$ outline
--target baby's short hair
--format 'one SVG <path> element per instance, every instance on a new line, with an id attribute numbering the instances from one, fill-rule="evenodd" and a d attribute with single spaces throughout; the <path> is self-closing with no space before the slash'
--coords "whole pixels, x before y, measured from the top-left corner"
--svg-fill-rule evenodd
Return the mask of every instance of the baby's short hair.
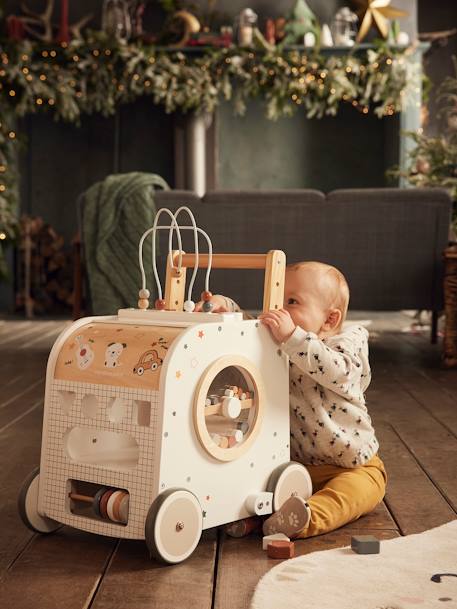
<path id="1" fill-rule="evenodd" d="M 331 265 L 317 261 L 301 261 L 303 262 L 294 263 L 287 265 L 287 270 L 292 270 L 309 269 L 319 273 L 329 279 L 333 288 L 331 297 L 329 303 L 329 308 L 337 308 L 341 310 L 342 316 L 340 326 L 341 326 L 346 317 L 349 303 L 350 295 L 349 287 L 346 278 L 340 270 Z"/>

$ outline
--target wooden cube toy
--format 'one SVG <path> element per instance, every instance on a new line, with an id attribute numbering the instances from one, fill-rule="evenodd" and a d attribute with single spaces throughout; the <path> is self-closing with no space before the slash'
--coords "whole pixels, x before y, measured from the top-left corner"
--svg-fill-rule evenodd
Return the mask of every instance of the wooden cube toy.
<path id="1" fill-rule="evenodd" d="M 359 554 L 375 554 L 380 553 L 380 542 L 377 538 L 372 535 L 358 535 L 351 537 L 351 549 L 355 552 Z"/>
<path id="2" fill-rule="evenodd" d="M 290 540 L 285 534 L 281 533 L 275 533 L 277 534 L 268 535 L 263 537 L 262 544 L 262 548 L 263 550 L 267 550 L 268 545 L 274 541 L 290 541 Z"/>
<path id="3" fill-rule="evenodd" d="M 184 312 L 185 268 L 195 266 L 196 255 L 182 253 L 182 267 L 179 272 L 168 265 L 163 308 L 120 309 L 116 315 L 84 318 L 74 322 L 57 339 L 51 351 L 47 366 L 40 470 L 33 471 L 23 485 L 19 499 L 20 513 L 25 524 L 36 532 L 48 533 L 64 524 L 90 532 L 119 538 L 144 539 L 152 555 L 169 564 L 181 562 L 193 553 L 203 530 L 251 516 L 246 500 L 252 494 L 272 493 L 271 511 L 277 510 L 293 491 L 306 498 L 313 492 L 307 468 L 290 461 L 288 357 L 279 351 L 267 328 L 256 320 L 244 320 L 241 313 L 196 312 L 189 305 Z M 285 253 L 274 250 L 266 254 L 212 254 L 213 268 L 265 268 L 264 310 L 282 307 L 285 265 Z M 217 400 L 227 385 L 242 388 L 245 400 L 237 398 L 239 409 L 225 413 Z M 199 254 L 199 266 L 209 265 L 208 255 Z M 169 260 L 176 260 L 177 252 L 170 252 Z"/>
<path id="4" fill-rule="evenodd" d="M 294 557 L 294 542 L 285 540 L 276 540 L 270 542 L 267 546 L 267 555 L 269 558 L 282 559 L 288 559 Z"/>

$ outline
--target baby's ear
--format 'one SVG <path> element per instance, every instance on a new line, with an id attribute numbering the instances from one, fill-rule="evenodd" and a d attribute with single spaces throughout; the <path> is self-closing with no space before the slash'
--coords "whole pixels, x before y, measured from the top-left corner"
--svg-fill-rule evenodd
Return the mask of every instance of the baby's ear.
<path id="1" fill-rule="evenodd" d="M 341 322 L 342 318 L 342 313 L 340 309 L 335 308 L 329 310 L 327 316 L 326 320 L 324 324 L 327 330 L 333 330 L 337 328 Z"/>

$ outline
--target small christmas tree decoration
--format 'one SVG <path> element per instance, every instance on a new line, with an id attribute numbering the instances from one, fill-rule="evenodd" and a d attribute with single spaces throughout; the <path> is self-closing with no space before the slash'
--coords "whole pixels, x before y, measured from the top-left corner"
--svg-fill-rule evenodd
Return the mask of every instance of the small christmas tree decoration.
<path id="1" fill-rule="evenodd" d="M 307 4 L 305 0 L 296 0 L 295 5 L 287 20 L 285 27 L 285 44 L 294 44 L 298 42 L 302 43 L 304 35 L 308 32 L 313 32 L 317 37 L 319 29 L 318 23 L 316 17 Z"/>
<path id="2" fill-rule="evenodd" d="M 360 8 L 358 12 L 361 17 L 361 25 L 357 37 L 357 41 L 360 42 L 364 39 L 373 25 L 375 25 L 382 37 L 387 40 L 389 29 L 388 19 L 394 19 L 407 16 L 409 13 L 389 5 L 391 0 L 353 0 Z"/>

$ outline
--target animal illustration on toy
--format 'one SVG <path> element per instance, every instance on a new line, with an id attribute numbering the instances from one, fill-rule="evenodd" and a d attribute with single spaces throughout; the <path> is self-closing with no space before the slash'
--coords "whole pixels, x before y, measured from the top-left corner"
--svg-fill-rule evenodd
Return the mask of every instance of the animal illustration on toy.
<path id="1" fill-rule="evenodd" d="M 117 315 L 89 317 L 77 320 L 60 334 L 50 353 L 47 367 L 40 467 L 32 472 L 22 486 L 18 501 L 20 515 L 29 529 L 48 534 L 63 524 L 106 536 L 145 540 L 151 555 L 165 563 L 178 563 L 189 557 L 197 546 L 203 530 L 250 516 L 272 514 L 292 493 L 308 498 L 312 492 L 311 479 L 304 465 L 290 461 L 289 432 L 288 357 L 276 346 L 267 329 L 256 320 L 244 320 L 242 313 L 213 313 L 209 285 L 211 268 L 265 268 L 264 311 L 283 307 L 285 254 L 277 249 L 264 254 L 213 254 L 210 237 L 198 227 L 190 210 L 183 206 L 174 213 L 164 208 L 157 212 L 153 226 L 144 233 L 139 244 L 139 261 L 142 280 L 137 309 L 120 309 Z M 154 309 L 150 309 L 142 249 L 146 237 L 152 236 L 152 267 L 158 294 Z M 156 264 L 156 231 L 168 230 L 168 254 L 164 298 Z M 191 295 L 198 268 L 206 268 L 203 312 L 197 312 Z M 181 230 L 193 230 L 194 255 L 183 252 L 181 234 Z M 209 254 L 199 253 L 199 236 L 205 237 Z M 179 224 L 178 217 L 187 212 L 191 225 Z M 186 270 L 193 267 L 185 300 Z M 170 224 L 158 224 L 164 213 L 170 217 Z M 172 250 L 174 237 L 178 242 L 178 250 Z"/>

